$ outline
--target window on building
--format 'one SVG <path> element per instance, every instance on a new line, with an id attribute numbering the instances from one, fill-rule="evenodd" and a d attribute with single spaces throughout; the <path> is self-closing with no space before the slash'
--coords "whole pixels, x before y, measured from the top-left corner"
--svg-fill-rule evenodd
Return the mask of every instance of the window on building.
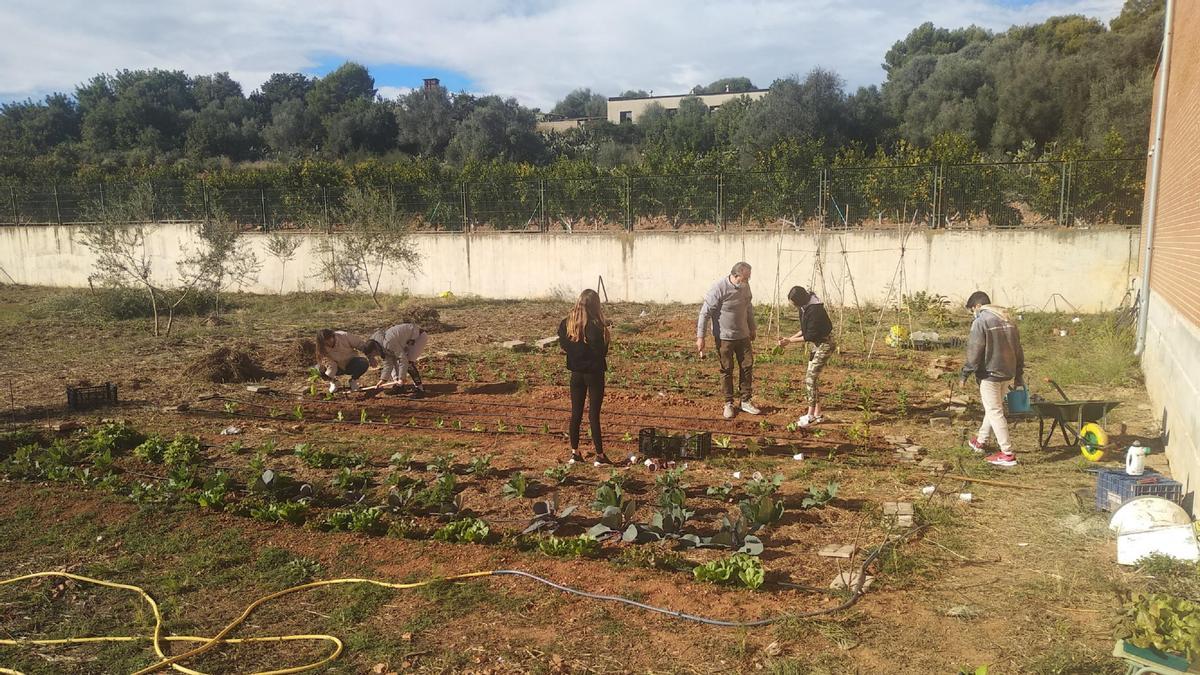
<path id="1" fill-rule="evenodd" d="M 619 116 L 619 120 L 621 123 L 628 122 L 632 122 L 633 118 L 632 111 L 620 111 Z"/>

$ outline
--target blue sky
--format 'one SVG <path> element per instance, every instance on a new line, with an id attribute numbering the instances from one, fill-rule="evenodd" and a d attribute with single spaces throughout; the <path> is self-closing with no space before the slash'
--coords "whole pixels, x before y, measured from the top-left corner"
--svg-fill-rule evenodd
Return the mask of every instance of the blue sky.
<path id="1" fill-rule="evenodd" d="M 389 98 L 408 89 L 419 87 L 425 78 L 437 77 L 442 85 L 452 92 L 467 91 L 477 91 L 477 84 L 464 73 L 434 66 L 410 65 L 357 61 L 368 68 L 375 80 L 381 96 Z M 309 75 L 322 76 L 334 70 L 348 60 L 354 60 L 342 56 L 332 55 L 325 55 L 318 58 L 318 63 L 301 71 Z"/>
<path id="2" fill-rule="evenodd" d="M 546 108 L 578 86 L 611 96 L 632 88 L 672 94 L 727 76 L 748 76 L 760 87 L 786 75 L 802 75 L 817 66 L 837 71 L 851 88 L 882 82 L 881 58 L 888 48 L 925 20 L 946 28 L 976 24 L 996 31 L 1062 14 L 1084 14 L 1107 22 L 1118 14 L 1124 0 L 830 0 L 442 0 L 436 3 L 409 0 L 287 0 L 178 0 L 123 0 L 107 3 L 79 0 L 6 0 L 0 4 L 0 25 L 6 28 L 0 43 L 0 100 L 39 98 L 53 91 L 68 91 L 97 73 L 153 67 L 184 70 L 192 75 L 228 71 L 249 94 L 274 72 L 323 73 L 350 59 L 370 67 L 382 96 L 391 98 L 421 84 L 422 77 L 438 76 L 449 89 L 516 97 L 525 105 Z"/>

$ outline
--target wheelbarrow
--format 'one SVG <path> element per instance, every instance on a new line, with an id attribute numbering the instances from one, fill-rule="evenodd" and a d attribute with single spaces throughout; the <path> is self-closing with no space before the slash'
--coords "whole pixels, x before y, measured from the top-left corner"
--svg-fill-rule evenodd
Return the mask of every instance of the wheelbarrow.
<path id="1" fill-rule="evenodd" d="M 1056 428 L 1060 431 L 1066 445 L 1078 445 L 1083 456 L 1090 461 L 1099 461 L 1109 443 L 1108 436 L 1104 429 L 1108 412 L 1119 405 L 1119 401 L 1097 400 L 1071 400 L 1054 380 L 1045 380 L 1054 387 L 1062 397 L 1063 401 L 1036 400 L 1031 402 L 1038 415 L 1040 447 L 1047 448 Z M 1051 420 L 1049 431 L 1045 431 L 1045 423 L 1047 419 Z"/>

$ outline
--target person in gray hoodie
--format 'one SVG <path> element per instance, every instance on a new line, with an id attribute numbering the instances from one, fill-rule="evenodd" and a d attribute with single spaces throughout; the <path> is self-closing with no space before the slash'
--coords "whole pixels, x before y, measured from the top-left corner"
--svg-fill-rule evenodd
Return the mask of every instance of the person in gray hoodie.
<path id="1" fill-rule="evenodd" d="M 1017 462 L 1010 440 L 1003 404 L 1006 391 L 1013 386 L 1022 386 L 1024 382 L 1024 358 L 1018 329 L 1009 319 L 1005 309 L 992 305 L 988 295 L 982 291 L 976 291 L 968 299 L 965 306 L 975 314 L 966 347 L 966 357 L 959 383 L 965 385 L 967 378 L 973 374 L 979 383 L 981 403 L 984 409 L 984 418 L 977 435 L 968 442 L 973 450 L 982 454 L 991 435 L 995 435 L 1000 451 L 984 458 L 991 464 L 1006 467 L 1015 466 Z"/>
<path id="2" fill-rule="evenodd" d="M 729 275 L 717 281 L 705 295 L 698 316 L 696 346 L 700 358 L 704 358 L 706 339 L 709 334 L 713 336 L 720 363 L 722 389 L 725 400 L 723 415 L 725 419 L 733 418 L 737 410 L 756 415 L 762 412 L 751 402 L 753 383 L 753 356 L 752 343 L 756 337 L 756 327 L 750 286 L 751 266 L 745 262 L 739 262 L 733 266 Z M 735 358 L 739 368 L 739 380 L 740 398 L 735 405 L 733 381 L 733 370 Z"/>
<path id="3" fill-rule="evenodd" d="M 402 386 L 407 375 L 412 379 L 415 390 L 414 394 L 418 397 L 424 396 L 425 392 L 420 374 L 415 364 L 428 342 L 429 334 L 417 324 L 405 323 L 378 330 L 365 344 L 362 351 L 369 358 L 380 358 L 382 363 L 378 388 L 390 384 Z"/>

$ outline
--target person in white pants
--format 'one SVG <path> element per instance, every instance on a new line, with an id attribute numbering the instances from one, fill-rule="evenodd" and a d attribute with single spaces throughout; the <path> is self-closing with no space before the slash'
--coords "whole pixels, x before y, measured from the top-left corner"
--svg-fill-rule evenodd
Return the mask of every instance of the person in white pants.
<path id="1" fill-rule="evenodd" d="M 377 331 L 366 344 L 363 350 L 368 357 L 378 356 L 382 359 L 379 386 L 383 386 L 390 382 L 396 385 L 403 385 L 406 376 L 411 378 L 418 396 L 424 395 L 423 384 L 416 363 L 428 341 L 428 334 L 419 325 L 406 323 Z"/>
<path id="2" fill-rule="evenodd" d="M 984 417 L 976 437 L 969 441 L 970 448 L 983 454 L 991 436 L 995 436 L 999 451 L 984 458 L 991 464 L 1006 467 L 1016 466 L 1017 462 L 1012 446 L 1003 407 L 1005 394 L 1012 386 L 1022 386 L 1024 382 L 1024 360 L 1018 329 L 1009 319 L 1004 309 L 992 305 L 989 297 L 984 291 L 976 291 L 967 299 L 966 306 L 974 315 L 966 350 L 966 357 L 959 384 L 965 385 L 968 376 L 973 374 L 979 382 L 980 399 L 984 410 Z"/>

